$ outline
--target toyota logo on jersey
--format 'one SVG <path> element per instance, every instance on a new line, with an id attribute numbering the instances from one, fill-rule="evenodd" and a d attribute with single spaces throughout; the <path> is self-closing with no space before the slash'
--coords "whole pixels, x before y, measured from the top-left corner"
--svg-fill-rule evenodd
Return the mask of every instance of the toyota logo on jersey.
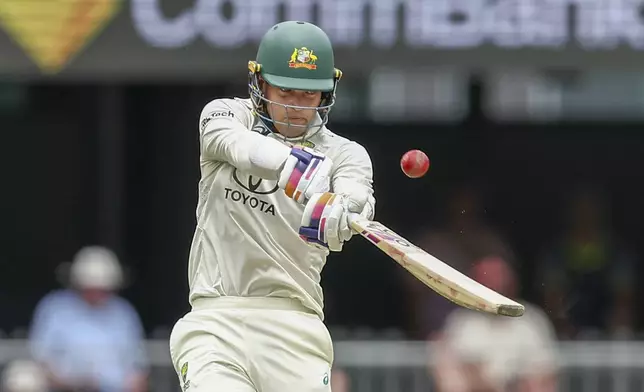
<path id="1" fill-rule="evenodd" d="M 235 169 L 232 175 L 234 181 L 240 186 L 244 189 L 254 194 L 261 195 L 267 195 L 275 193 L 279 188 L 277 182 L 265 180 L 254 176 L 242 173 Z"/>

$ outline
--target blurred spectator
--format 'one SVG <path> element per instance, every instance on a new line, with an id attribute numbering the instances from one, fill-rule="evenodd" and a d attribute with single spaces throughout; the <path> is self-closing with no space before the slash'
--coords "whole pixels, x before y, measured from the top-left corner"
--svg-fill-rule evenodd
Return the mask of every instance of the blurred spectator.
<path id="1" fill-rule="evenodd" d="M 568 221 L 558 241 L 548 249 L 538 266 L 540 273 L 537 282 L 543 298 L 543 305 L 555 323 L 560 338 L 565 339 L 599 337 L 607 332 L 613 337 L 629 337 L 633 330 L 635 258 L 629 251 L 616 237 L 610 226 L 607 204 L 601 194 L 594 190 L 583 190 L 573 194 L 567 216 Z"/>
<path id="2" fill-rule="evenodd" d="M 4 392 L 49 392 L 46 375 L 40 367 L 34 362 L 26 360 L 17 360 L 10 363 L 5 369 L 2 375 L 2 380 L 0 390 Z"/>
<path id="3" fill-rule="evenodd" d="M 349 376 L 343 369 L 337 368 L 332 369 L 331 382 L 331 392 L 351 392 L 351 385 Z"/>
<path id="4" fill-rule="evenodd" d="M 491 255 L 498 255 L 508 260 L 513 260 L 514 256 L 511 250 L 497 232 L 485 222 L 484 217 L 485 211 L 481 204 L 479 190 L 471 185 L 465 185 L 457 188 L 445 204 L 447 216 L 442 227 L 427 230 L 415 241 L 417 245 L 461 272 L 467 272 L 476 261 Z M 407 312 L 410 316 L 409 337 L 423 341 L 442 328 L 445 318 L 456 306 L 431 290 L 408 273 L 403 272 L 404 286 L 408 294 L 408 302 L 412 308 Z"/>
<path id="5" fill-rule="evenodd" d="M 71 266 L 70 275 L 71 288 L 50 293 L 42 299 L 36 308 L 30 333 L 30 342 L 34 357 L 42 363 L 49 373 L 50 383 L 56 391 L 139 392 L 146 390 L 146 359 L 143 349 L 144 335 L 138 314 L 128 302 L 114 293 L 123 283 L 123 272 L 115 255 L 110 250 L 100 247 L 85 247 L 78 252 Z"/>
<path id="6" fill-rule="evenodd" d="M 439 392 L 556 392 L 556 359 L 554 330 L 543 312 L 535 306 L 519 301 L 526 305 L 526 313 L 520 318 L 503 317 L 461 308 L 450 313 L 441 335 L 434 343 L 435 366 L 430 369 L 433 374 Z M 473 278 L 496 291 L 514 299 L 518 290 L 517 280 L 508 263 L 499 257 L 490 257 L 479 261 L 473 269 Z"/>

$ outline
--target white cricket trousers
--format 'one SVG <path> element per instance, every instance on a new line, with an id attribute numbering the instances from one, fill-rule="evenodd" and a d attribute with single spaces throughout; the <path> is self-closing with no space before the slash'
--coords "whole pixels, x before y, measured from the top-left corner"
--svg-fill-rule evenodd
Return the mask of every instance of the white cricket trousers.
<path id="1" fill-rule="evenodd" d="M 277 298 L 216 297 L 194 300 L 193 309 L 175 324 L 170 337 L 170 354 L 182 388 L 186 392 L 331 392 L 330 380 L 333 357 L 333 346 L 329 332 L 319 317 L 296 300 Z"/>

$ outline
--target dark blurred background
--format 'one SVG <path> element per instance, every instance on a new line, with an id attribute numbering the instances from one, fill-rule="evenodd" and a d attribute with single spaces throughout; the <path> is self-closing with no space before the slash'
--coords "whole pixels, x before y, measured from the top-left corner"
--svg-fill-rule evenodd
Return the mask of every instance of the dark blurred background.
<path id="1" fill-rule="evenodd" d="M 316 1 L 60 0 L 0 0 L 0 126 L 3 132 L 0 166 L 3 245 L 0 268 L 0 331 L 17 342 L 27 338 L 35 307 L 46 294 L 61 287 L 60 266 L 87 245 L 101 245 L 114 251 L 125 271 L 126 285 L 120 294 L 138 311 L 147 338 L 163 340 L 176 320 L 187 311 L 187 257 L 195 223 L 196 187 L 199 178 L 197 124 L 201 107 L 214 98 L 247 95 L 246 65 L 264 31 L 282 19 L 307 19 L 321 24 L 336 45 L 336 65 L 345 72 L 328 128 L 363 144 L 372 156 L 375 171 L 376 219 L 467 273 L 484 258 L 500 257 L 517 273 L 516 297 L 540 309 L 560 342 L 638 341 L 642 328 L 642 290 L 637 283 L 642 274 L 644 134 L 644 26 L 642 1 L 509 0 L 505 1 Z M 330 257 L 323 275 L 328 323 L 340 343 L 364 339 L 434 341 L 452 308 L 445 300 L 415 286 L 399 266 L 357 237 L 341 253 Z M 399 158 L 409 149 L 422 149 L 431 159 L 430 173 L 421 179 L 410 180 L 400 171 Z M 588 383 L 582 374 L 576 390 L 641 390 L 644 380 L 632 375 L 620 386 Z M 385 391 L 424 390 L 377 385 Z M 581 371 L 573 362 L 570 378 Z"/>

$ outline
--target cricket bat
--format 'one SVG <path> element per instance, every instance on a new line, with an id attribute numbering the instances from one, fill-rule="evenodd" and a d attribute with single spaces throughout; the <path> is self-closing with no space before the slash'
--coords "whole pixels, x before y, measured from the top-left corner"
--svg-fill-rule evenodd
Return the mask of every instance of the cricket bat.
<path id="1" fill-rule="evenodd" d="M 411 243 L 379 222 L 368 220 L 357 214 L 351 214 L 350 224 L 353 229 L 401 265 L 405 269 L 430 288 L 447 299 L 463 307 L 478 311 L 512 317 L 519 317 L 523 315 L 525 310 L 524 306 L 477 282 Z"/>

